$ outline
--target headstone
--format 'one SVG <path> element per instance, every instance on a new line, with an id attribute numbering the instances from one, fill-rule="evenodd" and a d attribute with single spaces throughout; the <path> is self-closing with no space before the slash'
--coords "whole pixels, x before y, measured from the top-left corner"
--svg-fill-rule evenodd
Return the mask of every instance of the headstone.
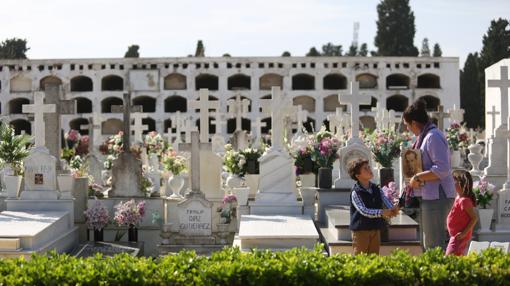
<path id="1" fill-rule="evenodd" d="M 161 172 L 159 159 L 157 154 L 150 154 L 149 157 L 149 170 L 148 175 L 153 186 L 151 193 L 152 194 L 160 195 L 161 181 Z"/>
<path id="2" fill-rule="evenodd" d="M 496 108 L 493 104 L 492 106 L 492 110 L 485 113 L 488 114 L 491 118 L 491 126 L 493 126 L 493 128 L 496 124 L 496 116 L 500 114 L 500 112 L 495 110 L 497 109 Z M 494 134 L 495 130 L 494 128 L 490 130 L 490 137 L 494 137 L 495 133 Z M 487 129 L 486 132 L 487 133 L 489 133 Z"/>
<path id="3" fill-rule="evenodd" d="M 182 143 L 182 129 L 184 125 L 184 118 L 181 114 L 180 111 L 176 111 L 176 113 L 170 116 L 171 120 L 171 127 L 176 129 L 175 136 L 175 140 L 173 144 L 173 149 L 178 152 L 178 144 Z"/>
<path id="4" fill-rule="evenodd" d="M 235 131 L 241 131 L 242 129 L 242 119 L 243 117 L 247 117 L 249 113 L 249 109 L 250 101 L 247 99 L 241 99 L 241 95 L 237 94 L 235 98 L 236 99 L 231 99 L 227 100 L 228 112 L 230 118 L 235 118 L 236 120 L 236 126 Z"/>
<path id="5" fill-rule="evenodd" d="M 209 101 L 209 93 L 208 89 L 199 89 L 199 100 L 190 101 L 190 107 L 194 109 L 200 109 L 200 141 L 204 143 L 209 142 L 209 110 L 211 109 L 218 110 L 220 107 L 219 101 Z"/>
<path id="6" fill-rule="evenodd" d="M 85 159 L 88 166 L 88 172 L 93 178 L 95 184 L 102 185 L 101 171 L 103 170 L 103 162 L 101 162 L 98 148 L 96 145 L 100 144 L 102 139 L 101 134 L 101 128 L 102 118 L 100 114 L 96 112 L 93 115 L 93 117 L 89 118 L 89 123 L 87 128 L 89 131 L 89 151 Z"/>
<path id="7" fill-rule="evenodd" d="M 123 112 L 123 123 L 124 127 L 123 140 L 124 144 L 130 144 L 131 132 L 131 113 L 142 112 L 142 106 L 135 106 L 131 105 L 131 93 L 123 93 L 123 105 L 112 105 L 112 112 L 117 113 Z"/>
<path id="8" fill-rule="evenodd" d="M 452 106 L 454 107 L 447 110 L 451 120 L 454 122 L 458 123 L 460 124 L 464 119 L 464 109 L 459 109 L 455 104 Z"/>
<path id="9" fill-rule="evenodd" d="M 44 104 L 44 92 L 34 92 L 34 104 L 23 105 L 22 109 L 24 113 L 34 113 L 34 127 L 35 147 L 46 147 L 46 135 L 44 113 L 56 113 L 56 104 Z"/>
<path id="10" fill-rule="evenodd" d="M 21 194 L 20 199 L 31 199 L 36 200 L 49 199 L 56 200 L 58 197 L 56 181 L 56 168 L 57 160 L 54 156 L 50 155 L 48 150 L 44 147 L 36 147 L 24 161 L 24 190 Z"/>
<path id="11" fill-rule="evenodd" d="M 385 112 L 387 112 L 387 110 L 386 109 L 382 107 L 380 102 L 377 102 L 376 107 L 372 108 L 371 111 L 376 113 L 375 114 L 374 118 L 376 123 L 376 128 L 379 129 L 383 129 L 384 127 L 383 123 L 383 119 L 385 116 Z"/>
<path id="12" fill-rule="evenodd" d="M 350 116 L 351 114 L 351 137 L 348 142 L 349 143 L 357 142 L 358 143 L 362 141 L 359 138 L 359 105 L 366 104 L 371 104 L 371 98 L 369 95 L 363 94 L 359 92 L 359 82 L 355 81 L 351 83 L 350 94 L 339 94 L 339 104 L 346 104 L 350 106 L 351 111 Z"/>
<path id="13" fill-rule="evenodd" d="M 429 113 L 431 117 L 432 118 L 437 120 L 437 126 L 440 130 L 444 130 L 444 119 L 449 118 L 450 118 L 450 114 L 448 112 L 444 112 L 444 107 L 441 105 L 439 105 L 437 109 L 437 111 L 434 111 Z"/>
<path id="14" fill-rule="evenodd" d="M 250 143 L 249 137 L 248 133 L 244 130 L 237 130 L 239 131 L 235 131 L 232 137 L 232 148 L 237 151 L 244 150 L 244 149 L 249 147 Z"/>
<path id="15" fill-rule="evenodd" d="M 389 110 L 387 116 L 388 114 L 388 129 L 389 129 L 394 131 L 400 129 L 397 127 L 396 126 L 401 123 L 402 119 L 398 116 L 396 114 L 394 110 Z"/>
<path id="16" fill-rule="evenodd" d="M 261 117 L 259 115 L 251 124 L 252 132 L 252 134 L 254 129 L 255 131 L 255 133 L 253 137 L 253 146 L 256 148 L 260 147 L 262 142 L 262 128 L 267 126 L 266 122 L 263 122 Z"/>
<path id="17" fill-rule="evenodd" d="M 251 214 L 292 214 L 296 215 L 302 213 L 302 203 L 298 203 L 295 191 L 295 174 L 293 170 L 293 161 L 286 150 L 283 147 L 282 143 L 283 123 L 284 115 L 282 111 L 288 103 L 288 98 L 282 95 L 279 87 L 272 87 L 272 110 L 271 114 L 273 131 L 272 136 L 273 145 L 264 153 L 260 159 L 260 177 L 259 190 L 256 196 L 255 202 L 250 203 Z"/>
<path id="18" fill-rule="evenodd" d="M 191 141 L 191 136 L 192 132 L 198 131 L 198 129 L 195 125 L 192 116 L 188 116 L 188 117 L 184 119 L 183 123 L 182 130 L 185 134 L 185 143 L 190 143 Z"/>
<path id="19" fill-rule="evenodd" d="M 149 126 L 148 125 L 144 125 L 142 122 L 143 119 L 149 117 L 144 113 L 140 113 L 136 112 L 131 114 L 131 118 L 132 118 L 134 123 L 131 127 L 131 131 L 133 132 L 133 143 L 142 143 L 143 141 L 143 132 L 149 130 Z"/>

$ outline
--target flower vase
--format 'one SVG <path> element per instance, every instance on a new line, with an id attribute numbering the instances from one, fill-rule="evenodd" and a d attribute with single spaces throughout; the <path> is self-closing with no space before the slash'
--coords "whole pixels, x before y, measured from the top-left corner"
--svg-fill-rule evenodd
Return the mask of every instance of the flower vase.
<path id="1" fill-rule="evenodd" d="M 480 231 L 489 232 L 490 230 L 494 209 L 478 209 L 480 225 Z"/>
<path id="2" fill-rule="evenodd" d="M 380 187 L 387 186 L 389 182 L 395 181 L 394 176 L 394 170 L 391 168 L 385 167 L 383 167 L 379 169 Z"/>
<path id="3" fill-rule="evenodd" d="M 138 240 L 138 231 L 135 225 L 130 225 L 128 229 L 128 241 L 131 242 L 137 242 Z"/>
<path id="4" fill-rule="evenodd" d="M 454 150 L 452 151 L 451 152 L 451 167 L 454 168 L 459 168 L 459 167 L 461 163 L 461 154 L 459 150 Z"/>
<path id="5" fill-rule="evenodd" d="M 7 192 L 7 197 L 13 199 L 18 198 L 20 194 L 20 190 L 22 181 L 22 176 L 18 176 L 6 175 L 4 177 L 4 181 Z"/>
<path id="6" fill-rule="evenodd" d="M 302 173 L 305 174 L 313 172 L 313 162 L 311 158 L 309 157 L 308 157 L 303 160 L 303 168 Z"/>
<path id="7" fill-rule="evenodd" d="M 234 189 L 232 188 L 237 188 L 241 187 L 242 183 L 243 183 L 243 179 L 238 175 L 233 174 L 229 174 L 229 175 L 226 180 L 226 184 L 229 188 Z"/>
<path id="8" fill-rule="evenodd" d="M 259 174 L 259 163 L 257 160 L 251 159 L 246 161 L 246 173 L 249 174 Z"/>
<path id="9" fill-rule="evenodd" d="M 482 161 L 483 157 L 482 152 L 483 146 L 479 144 L 473 144 L 468 147 L 469 150 L 468 159 L 472 166 L 472 168 L 469 172 L 474 175 L 478 175 L 482 173 L 481 172 L 479 168 L 480 162 Z"/>
<path id="10" fill-rule="evenodd" d="M 299 175 L 301 182 L 301 187 L 315 187 L 316 185 L 316 175 L 313 173 L 304 173 L 306 174 L 301 174 Z"/>
<path id="11" fill-rule="evenodd" d="M 104 233 L 103 229 L 97 230 L 98 229 L 94 229 L 94 240 L 95 242 L 104 241 Z"/>
<path id="12" fill-rule="evenodd" d="M 180 199 L 184 198 L 180 195 L 180 192 L 184 185 L 184 178 L 183 178 L 179 175 L 173 175 L 173 176 L 169 178 L 167 186 L 169 187 L 172 192 L 172 193 L 169 197 L 172 199 Z"/>
<path id="13" fill-rule="evenodd" d="M 319 188 L 324 189 L 331 189 L 332 187 L 332 168 L 328 168 L 321 167 L 318 171 L 318 182 Z"/>

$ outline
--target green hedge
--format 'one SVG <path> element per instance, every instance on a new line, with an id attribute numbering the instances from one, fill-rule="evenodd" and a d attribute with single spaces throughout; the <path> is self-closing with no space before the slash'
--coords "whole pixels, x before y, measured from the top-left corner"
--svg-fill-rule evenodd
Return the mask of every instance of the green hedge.
<path id="1" fill-rule="evenodd" d="M 199 256 L 192 252 L 184 252 L 159 258 L 133 258 L 123 254 L 109 259 L 99 256 L 83 259 L 52 253 L 45 255 L 34 255 L 31 260 L 19 259 L 0 259 L 0 285 L 196 285 L 450 285 L 510 285 L 510 255 L 502 253 L 494 249 L 489 249 L 481 255 L 471 255 L 464 257 L 444 256 L 439 249 L 428 252 L 420 256 L 411 256 L 403 251 L 398 251 L 389 256 L 363 255 L 354 256 L 346 255 L 324 256 L 319 245 L 315 251 L 296 249 L 286 252 L 255 251 L 250 253 L 242 253 L 236 248 L 229 248 L 214 254 L 210 257 Z"/>

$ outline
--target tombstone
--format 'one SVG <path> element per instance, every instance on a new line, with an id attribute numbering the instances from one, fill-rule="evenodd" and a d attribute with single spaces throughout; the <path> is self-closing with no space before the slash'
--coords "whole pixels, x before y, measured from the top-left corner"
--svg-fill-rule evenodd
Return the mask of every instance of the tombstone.
<path id="1" fill-rule="evenodd" d="M 444 119 L 449 118 L 450 118 L 450 114 L 448 112 L 444 112 L 444 107 L 441 105 L 439 105 L 437 109 L 437 111 L 429 112 L 429 116 L 434 119 L 437 120 L 437 127 L 441 130 L 445 130 L 444 127 Z"/>
<path id="2" fill-rule="evenodd" d="M 351 108 L 351 138 L 348 140 L 347 145 L 339 149 L 338 153 L 340 158 L 340 169 L 339 178 L 335 182 L 335 188 L 351 188 L 354 182 L 350 177 L 347 170 L 349 162 L 362 158 L 371 162 L 371 152 L 364 144 L 358 135 L 359 123 L 359 104 L 370 104 L 370 96 L 361 94 L 359 92 L 359 82 L 356 81 L 351 83 L 351 91 L 349 95 L 339 94 L 339 102 L 342 104 L 348 104 Z"/>
<path id="3" fill-rule="evenodd" d="M 131 117 L 132 119 L 131 113 L 139 113 L 143 111 L 142 106 L 138 105 L 137 106 L 131 105 L 131 94 L 129 93 L 124 93 L 123 96 L 123 105 L 113 105 L 111 109 L 112 113 L 123 113 L 124 136 L 123 139 L 128 139 L 131 137 L 129 136 L 126 137 L 126 133 L 127 135 L 131 135 Z M 125 141 L 125 140 L 122 142 L 128 142 L 129 145 L 131 141 Z"/>
<path id="4" fill-rule="evenodd" d="M 247 99 L 241 99 L 241 95 L 237 94 L 235 99 L 236 100 L 232 99 L 227 100 L 228 112 L 227 112 L 230 117 L 231 118 L 235 118 L 236 120 L 236 126 L 235 131 L 241 131 L 242 129 L 242 119 L 243 117 L 247 117 L 249 114 L 249 109 L 250 101 Z"/>
<path id="5" fill-rule="evenodd" d="M 88 167 L 88 172 L 93 178 L 95 184 L 102 185 L 102 179 L 101 172 L 104 166 L 102 161 L 99 158 L 101 157 L 98 148 L 97 144 L 101 142 L 102 139 L 101 134 L 101 128 L 102 118 L 99 113 L 94 113 L 92 117 L 89 118 L 89 123 L 86 128 L 89 130 L 89 147 L 87 156 L 85 157 L 85 161 Z"/>
<path id="6" fill-rule="evenodd" d="M 215 128 L 216 131 L 211 140 L 212 146 L 212 152 L 219 154 L 224 154 L 225 150 L 225 143 L 226 145 L 225 139 L 222 134 L 223 134 L 223 126 L 227 125 L 224 119 L 224 115 L 218 111 L 216 111 L 213 115 L 215 119 L 211 123 L 215 125 Z"/>
<path id="7" fill-rule="evenodd" d="M 253 146 L 256 148 L 260 147 L 262 142 L 262 128 L 267 126 L 267 123 L 262 121 L 262 118 L 259 116 L 251 123 L 252 133 L 254 129 L 256 131 L 254 136 L 252 136 L 253 138 Z"/>
<path id="8" fill-rule="evenodd" d="M 113 163 L 112 170 L 112 188 L 109 190 L 108 197 L 145 197 L 145 193 L 141 189 L 142 163 L 130 150 L 129 146 L 131 125 L 130 123 L 132 107 L 130 104 L 130 93 L 125 93 L 124 96 L 123 114 L 124 126 L 123 139 L 124 145 L 124 150 Z"/>
<path id="9" fill-rule="evenodd" d="M 184 125 L 184 117 L 180 115 L 182 114 L 178 110 L 175 114 L 170 116 L 171 120 L 171 127 L 176 129 L 175 138 L 176 138 L 172 145 L 174 150 L 178 152 L 178 144 L 182 143 L 182 129 Z"/>
<path id="10" fill-rule="evenodd" d="M 374 118 L 376 123 L 376 128 L 378 129 L 382 129 L 384 128 L 383 119 L 386 115 L 384 114 L 388 112 L 387 111 L 386 109 L 382 107 L 380 102 L 377 102 L 376 107 L 372 108 L 371 111 L 376 113 L 375 114 Z"/>
<path id="11" fill-rule="evenodd" d="M 283 120 L 285 115 L 284 111 L 290 102 L 289 98 L 281 94 L 279 87 L 272 87 L 272 109 L 271 116 L 273 129 L 272 138 L 273 145 L 264 153 L 260 159 L 260 177 L 259 190 L 256 196 L 255 202 L 250 203 L 250 214 L 302 214 L 302 203 L 298 203 L 295 190 L 295 175 L 293 169 L 293 160 L 284 148 L 282 143 L 283 127 Z"/>
<path id="12" fill-rule="evenodd" d="M 447 110 L 451 120 L 452 121 L 460 124 L 464 119 L 464 109 L 458 109 L 455 103 L 453 106 L 454 107 Z"/>
<path id="13" fill-rule="evenodd" d="M 182 130 L 185 134 L 185 138 L 184 142 L 186 143 L 190 143 L 191 141 L 191 136 L 192 132 L 197 131 L 198 131 L 198 129 L 195 125 L 192 116 L 189 116 L 185 118 L 183 122 L 183 126 L 181 128 Z"/>
<path id="14" fill-rule="evenodd" d="M 486 142 L 487 154 L 489 159 L 488 166 L 484 169 L 484 173 L 488 180 L 496 186 L 496 188 L 500 188 L 507 179 L 507 163 L 500 158 L 507 158 L 507 136 L 508 128 L 507 124 L 508 112 L 508 101 L 510 82 L 508 70 L 510 63 L 510 59 L 505 59 L 485 69 L 486 83 L 485 110 L 491 110 L 494 105 L 493 114 L 486 113 L 485 127 L 486 133 L 485 138 Z M 494 110 L 500 110 L 499 115 Z"/>
<path id="15" fill-rule="evenodd" d="M 248 133 L 244 130 L 237 130 L 239 131 L 235 131 L 231 139 L 232 147 L 234 150 L 239 151 L 243 150 L 249 147 L 250 145 L 250 139 Z"/>
<path id="16" fill-rule="evenodd" d="M 143 143 L 143 132 L 149 130 L 149 126 L 142 123 L 143 119 L 149 117 L 144 113 L 142 113 L 136 112 L 131 114 L 131 118 L 132 118 L 134 123 L 135 124 L 131 125 L 131 130 L 130 130 L 133 134 L 133 143 L 135 144 L 139 143 Z"/>
<path id="17" fill-rule="evenodd" d="M 158 154 L 150 154 L 149 157 L 149 168 L 148 175 L 153 186 L 152 190 L 151 191 L 151 196 L 159 196 L 161 187 L 161 172 L 159 159 L 157 155 Z"/>
<path id="18" fill-rule="evenodd" d="M 56 172 L 57 160 L 54 156 L 50 155 L 48 150 L 44 147 L 36 147 L 24 161 L 24 190 L 21 194 L 20 199 L 31 199 L 35 200 L 50 199 L 55 200 L 58 198 L 56 176 Z"/>
<path id="19" fill-rule="evenodd" d="M 209 142 L 209 109 L 219 110 L 220 106 L 219 101 L 209 101 L 209 93 L 208 89 L 199 89 L 199 100 L 190 101 L 190 107 L 194 109 L 200 109 L 200 142 L 204 143 Z"/>

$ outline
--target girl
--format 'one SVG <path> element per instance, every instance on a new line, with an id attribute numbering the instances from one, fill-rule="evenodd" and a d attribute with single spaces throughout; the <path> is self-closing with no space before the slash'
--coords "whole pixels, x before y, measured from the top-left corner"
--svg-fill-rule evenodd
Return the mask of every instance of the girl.
<path id="1" fill-rule="evenodd" d="M 464 255 L 466 247 L 471 238 L 473 228 L 477 221 L 477 216 L 474 209 L 476 205 L 476 199 L 472 189 L 473 189 L 473 181 L 470 173 L 464 170 L 455 170 L 453 173 L 455 184 L 455 188 L 458 195 L 455 199 L 453 206 L 448 215 L 447 220 L 447 226 L 450 238 L 446 251 L 446 255 L 453 254 L 459 256 Z"/>

